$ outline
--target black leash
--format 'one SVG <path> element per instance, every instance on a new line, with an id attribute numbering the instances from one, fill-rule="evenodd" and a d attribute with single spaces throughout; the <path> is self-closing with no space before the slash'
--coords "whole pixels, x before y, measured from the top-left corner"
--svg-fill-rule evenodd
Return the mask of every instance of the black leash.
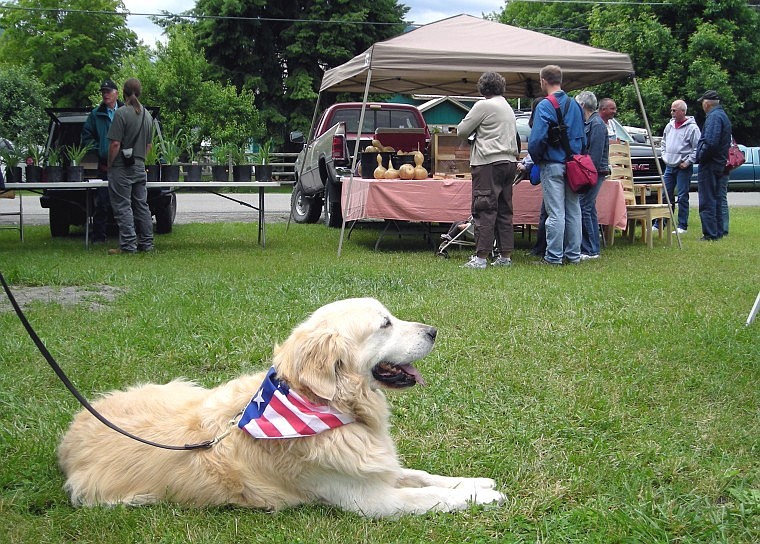
<path id="1" fill-rule="evenodd" d="M 28 321 L 12 293 L 1 272 L 0 281 L 16 313 L 35 345 L 59 378 L 84 408 L 88 410 L 94 417 L 113 430 L 125 436 L 144 444 L 163 449 L 172 450 L 186 450 L 207 449 L 226 436 L 226 433 L 217 438 L 199 443 L 179 446 L 160 444 L 134 435 L 112 423 L 96 410 L 80 393 L 72 383 L 47 349 Z"/>

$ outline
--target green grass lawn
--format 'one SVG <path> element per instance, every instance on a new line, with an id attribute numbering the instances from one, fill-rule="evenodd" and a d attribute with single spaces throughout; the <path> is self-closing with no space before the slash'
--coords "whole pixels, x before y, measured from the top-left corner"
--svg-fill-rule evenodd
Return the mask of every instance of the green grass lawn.
<path id="1" fill-rule="evenodd" d="M 387 238 L 375 252 L 376 228 L 355 228 L 337 258 L 339 231 L 319 225 L 267 225 L 267 248 L 256 245 L 256 224 L 177 225 L 173 233 L 157 237 L 155 253 L 108 257 L 103 247 L 85 250 L 81 237 L 51 240 L 46 227 L 28 227 L 23 245 L 16 232 L 0 231 L 0 270 L 14 288 L 37 286 L 118 289 L 113 301 L 99 295 L 75 304 L 60 304 L 56 297 L 27 304 L 27 315 L 52 353 L 86 397 L 139 382 L 164 382 L 181 375 L 211 386 L 247 372 L 268 368 L 272 347 L 315 308 L 342 297 L 374 296 L 401 318 L 429 323 L 440 329 L 436 349 L 417 365 L 429 386 L 389 394 L 398 452 L 408 466 L 448 475 L 493 477 L 510 499 L 503 507 L 478 507 L 459 513 L 371 521 L 325 506 L 308 506 L 272 513 L 232 508 L 192 509 L 169 504 L 139 508 L 72 508 L 62 488 L 63 478 L 56 465 L 56 444 L 79 408 L 34 347 L 5 300 L 0 307 L 0 542 L 28 543 L 427 542 L 689 542 L 760 542 L 760 319 L 751 327 L 743 326 L 760 287 L 760 208 L 735 208 L 729 238 L 715 243 L 698 242 L 698 214 L 692 210 L 692 225 L 679 250 L 656 239 L 654 250 L 619 238 L 600 260 L 561 268 L 533 266 L 521 238 L 512 269 L 469 270 L 458 268 L 470 255 L 466 248 L 455 249 L 450 260 L 439 258 L 419 237 Z"/>

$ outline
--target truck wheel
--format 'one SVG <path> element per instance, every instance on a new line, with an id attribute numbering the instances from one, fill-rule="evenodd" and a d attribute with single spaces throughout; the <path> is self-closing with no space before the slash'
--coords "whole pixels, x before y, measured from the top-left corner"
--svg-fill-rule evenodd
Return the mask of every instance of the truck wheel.
<path id="1" fill-rule="evenodd" d="M 325 203 L 324 207 L 325 217 L 325 223 L 328 227 L 335 228 L 340 228 L 343 222 L 340 195 L 341 187 L 337 184 L 332 183 L 328 181 L 325 187 Z"/>
<path id="2" fill-rule="evenodd" d="M 155 230 L 157 234 L 166 234 L 171 232 L 176 215 L 176 196 L 173 192 L 167 205 L 157 210 L 155 214 L 156 220 L 156 226 Z"/>
<path id="3" fill-rule="evenodd" d="M 294 185 L 291 200 L 291 216 L 296 223 L 316 223 L 320 218 L 322 211 L 322 202 L 321 198 L 317 196 L 311 197 L 307 197 L 303 192 L 299 182 Z"/>
<path id="4" fill-rule="evenodd" d="M 52 206 L 49 210 L 49 220 L 51 236 L 54 237 L 65 237 L 69 235 L 70 219 L 68 209 L 64 207 Z"/>

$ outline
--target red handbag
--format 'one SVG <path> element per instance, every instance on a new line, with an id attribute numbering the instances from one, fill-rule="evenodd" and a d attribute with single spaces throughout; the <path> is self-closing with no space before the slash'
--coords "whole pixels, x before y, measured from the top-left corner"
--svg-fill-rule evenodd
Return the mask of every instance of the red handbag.
<path id="1" fill-rule="evenodd" d="M 566 161 L 566 173 L 565 175 L 568 185 L 573 192 L 578 193 L 586 192 L 596 185 L 598 180 L 598 174 L 594 164 L 590 156 L 586 154 L 576 154 Z"/>
<path id="2" fill-rule="evenodd" d="M 729 147 L 727 160 L 725 170 L 726 173 L 740 166 L 745 163 L 746 159 L 744 154 L 738 146 L 732 136 L 730 148 Z"/>
<path id="3" fill-rule="evenodd" d="M 566 166 L 565 178 L 568 185 L 571 190 L 576 193 L 585 193 L 597 184 L 598 178 L 598 174 L 595 166 L 590 156 L 584 153 L 578 154 L 572 154 L 570 148 L 566 129 L 557 99 L 554 95 L 549 95 L 547 98 L 554 107 L 558 118 L 560 140 L 566 154 L 565 166 Z"/>

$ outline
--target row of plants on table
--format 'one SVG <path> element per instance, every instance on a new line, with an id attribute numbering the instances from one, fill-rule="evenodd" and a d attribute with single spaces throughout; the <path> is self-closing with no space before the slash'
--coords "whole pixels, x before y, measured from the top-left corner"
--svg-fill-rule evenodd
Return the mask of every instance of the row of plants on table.
<path id="1" fill-rule="evenodd" d="M 202 171 L 203 167 L 200 163 L 199 143 L 195 141 L 191 134 L 179 130 L 172 134 L 158 135 L 154 133 L 154 144 L 146 157 L 145 164 L 149 181 L 179 182 L 182 170 L 186 182 L 202 182 Z M 218 181 L 249 182 L 255 176 L 256 181 L 271 181 L 272 177 L 271 152 L 271 140 L 260 145 L 257 152 L 249 153 L 247 147 L 226 143 L 216 145 L 209 151 L 211 175 L 211 180 Z M 183 162 L 182 169 L 179 162 Z"/>
<path id="2" fill-rule="evenodd" d="M 0 151 L 0 158 L 5 166 L 5 178 L 7 182 L 20 182 L 24 180 L 23 171 L 25 170 L 25 180 L 30 183 L 44 181 L 52 182 L 69 181 L 82 181 L 84 177 L 84 168 L 82 162 L 91 146 L 74 144 L 57 149 L 51 149 L 45 158 L 42 146 L 32 146 L 24 150 L 19 150 L 7 148 Z M 25 163 L 25 168 L 19 165 Z"/>
<path id="3" fill-rule="evenodd" d="M 0 150 L 0 159 L 5 165 L 5 179 L 9 182 L 21 182 L 24 178 L 21 164 L 26 164 L 26 182 L 41 182 L 82 181 L 84 177 L 84 167 L 81 163 L 91 148 L 83 145 L 73 145 L 55 149 L 51 148 L 45 157 L 42 146 L 30 146 L 22 151 L 8 148 Z M 145 159 L 148 181 L 180 182 L 180 161 L 183 161 L 184 180 L 188 182 L 202 182 L 202 166 L 200 162 L 199 143 L 188 133 L 178 130 L 173 134 L 160 136 L 154 131 L 154 144 L 148 152 Z M 271 152 L 272 140 L 262 143 L 256 153 L 249 153 L 248 148 L 230 143 L 217 144 L 210 151 L 212 181 L 249 182 L 255 176 L 256 181 L 272 181 Z"/>

